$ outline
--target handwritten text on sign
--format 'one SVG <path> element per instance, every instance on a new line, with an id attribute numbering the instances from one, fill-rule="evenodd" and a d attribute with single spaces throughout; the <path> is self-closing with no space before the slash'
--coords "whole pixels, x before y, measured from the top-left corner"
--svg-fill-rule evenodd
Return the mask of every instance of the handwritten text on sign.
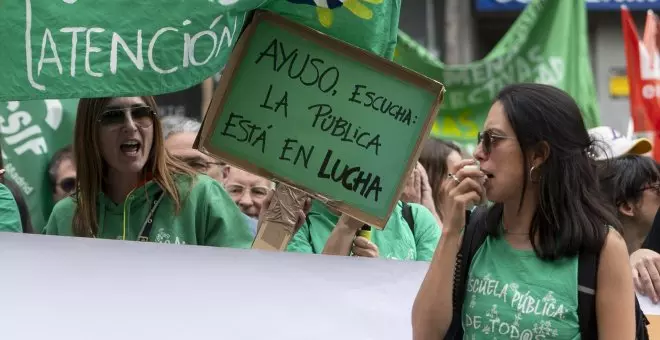
<path id="1" fill-rule="evenodd" d="M 246 47 L 242 58 L 235 70 L 213 129 L 210 150 L 219 149 L 222 157 L 243 160 L 281 179 L 356 208 L 368 215 L 386 220 L 397 197 L 399 187 L 417 147 L 418 140 L 427 128 L 432 109 L 439 101 L 440 90 L 433 92 L 406 82 L 369 65 L 370 58 L 362 62 L 299 36 L 294 32 L 269 21 L 261 21 L 257 26 Z"/>

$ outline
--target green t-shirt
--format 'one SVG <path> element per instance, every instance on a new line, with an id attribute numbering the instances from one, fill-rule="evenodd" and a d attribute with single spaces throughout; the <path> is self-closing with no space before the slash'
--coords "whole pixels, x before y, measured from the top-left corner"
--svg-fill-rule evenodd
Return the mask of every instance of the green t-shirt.
<path id="1" fill-rule="evenodd" d="M 577 311 L 578 295 L 577 287 L 578 261 L 577 257 L 552 261 L 543 261 L 537 257 L 533 250 L 515 250 L 503 237 L 495 238 L 488 236 L 483 244 L 477 251 L 470 267 L 463 312 L 464 339 L 476 340 L 509 339 L 554 339 L 575 340 L 580 339 L 579 322 Z"/>
<path id="2" fill-rule="evenodd" d="M 218 182 L 205 175 L 197 175 L 191 188 L 189 184 L 191 179 L 184 176 L 177 176 L 176 181 L 182 200 L 181 210 L 176 214 L 173 200 L 168 196 L 163 197 L 154 214 L 152 229 L 149 236 L 150 242 L 242 248 L 251 248 L 253 237 L 243 216 L 238 208 Z M 150 181 L 132 191 L 122 204 L 117 204 L 101 193 L 97 202 L 99 226 L 98 238 L 107 239 L 123 239 L 124 223 L 126 230 L 126 240 L 136 241 L 155 198 L 161 192 L 157 182 Z M 76 205 L 75 201 L 69 197 L 57 203 L 44 230 L 44 234 L 72 236 L 72 220 Z"/>
<path id="3" fill-rule="evenodd" d="M 439 241 L 441 230 L 431 212 L 421 205 L 411 204 L 413 218 L 415 222 L 414 235 L 402 214 L 402 203 L 398 202 L 383 231 L 373 227 L 371 239 L 379 249 L 380 257 L 390 259 L 407 260 L 430 261 Z M 340 217 L 331 212 L 325 205 L 318 201 L 314 201 L 306 222 L 294 236 L 288 247 L 288 251 L 295 252 L 320 254 Z"/>
<path id="4" fill-rule="evenodd" d="M 17 204 L 10 190 L 4 185 L 0 183 L 0 232 L 14 232 L 23 233 L 22 225 Z"/>

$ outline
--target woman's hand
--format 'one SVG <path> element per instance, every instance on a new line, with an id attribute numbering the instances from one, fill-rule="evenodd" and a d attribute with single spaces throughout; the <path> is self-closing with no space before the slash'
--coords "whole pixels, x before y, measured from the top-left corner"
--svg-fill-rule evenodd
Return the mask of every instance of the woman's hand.
<path id="1" fill-rule="evenodd" d="M 357 236 L 353 242 L 352 252 L 354 256 L 377 258 L 379 257 L 379 252 L 378 248 L 374 243 L 362 236 Z"/>
<path id="2" fill-rule="evenodd" d="M 434 198 L 434 194 L 428 178 L 427 172 L 422 165 L 418 162 L 419 176 L 420 180 L 421 196 L 421 204 L 425 207 L 432 213 L 436 220 L 438 224 L 442 227 L 442 222 L 438 214 L 437 205 Z"/>
<path id="3" fill-rule="evenodd" d="M 632 268 L 632 273 L 634 285 L 637 292 L 650 298 L 654 303 L 658 303 L 660 299 L 660 254 L 648 249 L 639 249 L 630 255 L 630 264 Z"/>
<path id="4" fill-rule="evenodd" d="M 302 208 L 295 213 L 297 217 L 295 226 L 294 227 L 294 235 L 305 222 L 307 215 L 311 209 L 311 198 L 306 197 Z M 276 190 L 270 190 L 263 202 L 261 210 L 259 216 L 259 221 L 262 221 L 266 211 L 270 205 L 273 196 Z"/>
<path id="5" fill-rule="evenodd" d="M 482 183 L 485 178 L 484 173 L 478 169 L 470 167 L 466 168 L 466 166 L 475 164 L 475 160 L 462 160 L 457 167 L 459 170 L 454 174 L 449 174 L 450 179 L 447 182 L 448 193 L 442 206 L 443 218 L 443 232 L 459 232 L 465 226 L 465 212 L 468 206 L 479 204 L 485 196 L 485 191 Z"/>
<path id="6" fill-rule="evenodd" d="M 416 166 L 411 173 L 405 185 L 403 192 L 401 193 L 400 200 L 407 203 L 415 203 L 420 204 L 422 201 L 422 189 L 420 167 L 424 171 L 419 161 Z"/>

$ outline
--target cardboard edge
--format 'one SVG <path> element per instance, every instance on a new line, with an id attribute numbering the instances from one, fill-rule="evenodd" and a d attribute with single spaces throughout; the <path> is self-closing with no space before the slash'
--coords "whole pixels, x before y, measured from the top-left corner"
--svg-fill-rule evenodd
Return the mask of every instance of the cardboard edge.
<path id="1" fill-rule="evenodd" d="M 255 13 L 245 20 L 250 22 L 244 27 L 243 31 L 237 41 L 227 63 L 225 65 L 217 88 L 214 92 L 208 109 L 201 123 L 200 129 L 193 144 L 193 148 L 210 156 L 217 159 L 218 157 L 206 151 L 208 141 L 212 136 L 212 127 L 216 126 L 217 120 L 220 116 L 220 108 L 224 107 L 227 95 L 230 93 L 231 89 L 230 85 L 235 75 L 236 68 L 240 66 L 242 59 L 246 52 L 245 49 L 249 46 L 249 42 L 256 29 L 256 23 L 253 17 L 259 13 Z"/>

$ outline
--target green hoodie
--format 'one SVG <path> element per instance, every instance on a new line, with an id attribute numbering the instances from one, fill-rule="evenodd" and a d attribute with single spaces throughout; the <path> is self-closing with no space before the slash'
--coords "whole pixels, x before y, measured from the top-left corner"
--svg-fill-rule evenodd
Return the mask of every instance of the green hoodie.
<path id="1" fill-rule="evenodd" d="M 176 182 L 181 198 L 181 210 L 176 214 L 173 200 L 169 196 L 165 196 L 158 206 L 153 217 L 153 225 L 148 239 L 152 242 L 242 248 L 250 248 L 253 238 L 240 211 L 219 183 L 206 175 L 197 175 L 191 190 L 189 177 L 177 176 Z M 161 192 L 157 182 L 149 181 L 144 185 L 133 190 L 122 204 L 116 204 L 101 192 L 97 201 L 99 228 L 98 237 L 105 239 L 123 239 L 123 225 L 126 225 L 126 240 L 136 241 L 152 205 L 153 199 Z M 43 233 L 53 235 L 72 236 L 72 221 L 76 205 L 73 199 L 70 197 L 56 203 Z"/>
<path id="2" fill-rule="evenodd" d="M 22 233 L 23 231 L 19 212 L 17 204 L 10 190 L 4 185 L 0 183 L 0 232 L 15 232 Z"/>
<path id="3" fill-rule="evenodd" d="M 430 261 L 439 241 L 441 230 L 434 217 L 428 209 L 418 204 L 410 204 L 415 225 L 413 233 L 402 215 L 402 204 L 400 201 L 395 207 L 388 221 L 384 230 L 372 228 L 371 240 L 379 249 L 380 258 L 404 260 Z M 313 201 L 312 208 L 305 223 L 293 238 L 288 247 L 288 251 L 295 252 L 320 254 L 340 217 L 331 212 L 322 202 Z"/>

